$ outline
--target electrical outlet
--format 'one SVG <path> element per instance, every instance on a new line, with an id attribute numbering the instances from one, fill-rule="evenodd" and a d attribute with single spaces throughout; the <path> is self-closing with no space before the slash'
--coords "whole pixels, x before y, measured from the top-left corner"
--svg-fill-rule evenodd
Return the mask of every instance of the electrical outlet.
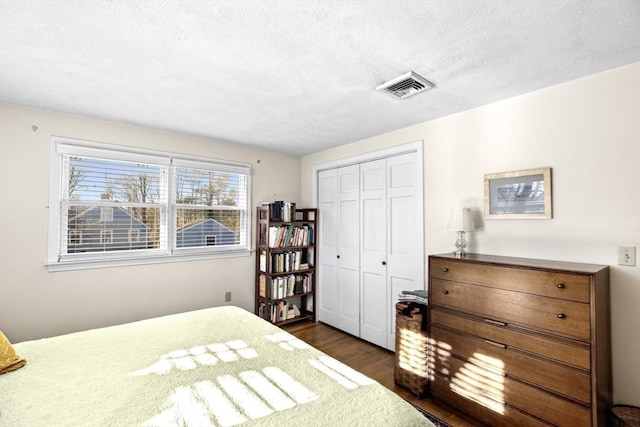
<path id="1" fill-rule="evenodd" d="M 225 292 L 225 302 L 230 302 L 232 298 L 230 290 L 229 292 Z"/>
<path id="2" fill-rule="evenodd" d="M 636 266 L 636 248 L 634 247 L 618 246 L 618 264 L 622 266 Z"/>

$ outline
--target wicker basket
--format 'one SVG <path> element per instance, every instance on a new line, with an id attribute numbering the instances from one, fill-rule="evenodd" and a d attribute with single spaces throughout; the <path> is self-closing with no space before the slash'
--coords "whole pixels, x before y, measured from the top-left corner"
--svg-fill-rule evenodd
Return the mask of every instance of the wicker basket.
<path id="1" fill-rule="evenodd" d="M 396 344 L 394 378 L 395 384 L 408 389 L 417 396 L 424 396 L 428 390 L 428 363 L 426 326 L 427 318 L 427 305 L 410 302 L 397 302 L 396 307 Z"/>
<path id="2" fill-rule="evenodd" d="M 613 405 L 610 409 L 612 416 L 613 426 L 636 427 L 640 427 L 640 408 L 638 407 L 627 405 Z"/>

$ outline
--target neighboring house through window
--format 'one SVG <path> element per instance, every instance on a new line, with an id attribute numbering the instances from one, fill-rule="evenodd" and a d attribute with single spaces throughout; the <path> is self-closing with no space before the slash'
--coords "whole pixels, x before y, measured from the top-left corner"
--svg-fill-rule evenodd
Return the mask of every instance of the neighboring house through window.
<path id="1" fill-rule="evenodd" d="M 249 254 L 249 235 L 250 165 L 146 150 L 137 150 L 57 137 L 52 137 L 52 175 L 51 194 L 50 209 L 49 270 L 95 267 L 106 265 L 131 264 L 223 256 L 245 256 Z"/>

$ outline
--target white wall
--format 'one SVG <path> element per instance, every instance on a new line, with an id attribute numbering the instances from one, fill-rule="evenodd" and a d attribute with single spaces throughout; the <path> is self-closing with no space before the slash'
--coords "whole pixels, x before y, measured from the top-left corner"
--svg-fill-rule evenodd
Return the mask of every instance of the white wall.
<path id="1" fill-rule="evenodd" d="M 52 135 L 244 162 L 253 163 L 252 197 L 254 204 L 267 200 L 279 199 L 297 201 L 300 193 L 300 158 L 215 141 L 9 105 L 0 103 L 0 257 L 0 329 L 14 342 L 33 339 L 205 307 L 224 305 L 224 292 L 232 291 L 232 303 L 252 311 L 254 304 L 254 256 L 246 257 L 64 272 L 49 273 L 45 266 L 47 243 L 50 139 Z"/>
<path id="2" fill-rule="evenodd" d="M 451 209 L 457 206 L 471 207 L 482 229 L 469 236 L 471 252 L 609 265 L 611 282 L 613 383 L 615 403 L 640 404 L 640 259 L 635 267 L 617 266 L 617 245 L 635 246 L 640 254 L 640 62 L 631 65 L 375 137 L 304 157 L 302 161 L 302 202 L 312 206 L 312 169 L 314 165 L 418 140 L 424 140 L 425 202 L 425 253 L 432 254 L 452 251 L 456 233 L 445 230 Z M 553 220 L 482 220 L 484 174 L 535 168 L 552 166 L 553 204 Z"/>

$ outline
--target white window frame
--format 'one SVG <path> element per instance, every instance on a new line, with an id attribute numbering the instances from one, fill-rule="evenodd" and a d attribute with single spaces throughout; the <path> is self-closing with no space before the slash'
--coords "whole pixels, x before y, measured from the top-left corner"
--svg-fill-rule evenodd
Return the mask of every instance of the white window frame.
<path id="1" fill-rule="evenodd" d="M 251 165 L 247 163 L 227 161 L 152 150 L 141 149 L 54 136 L 51 139 L 49 226 L 48 255 L 46 266 L 50 272 L 83 269 L 111 267 L 218 258 L 250 256 L 251 252 Z M 93 157 L 131 162 L 139 162 L 167 166 L 169 171 L 167 182 L 167 197 L 159 203 L 165 219 L 161 224 L 161 234 L 164 234 L 159 249 L 142 249 L 117 251 L 113 253 L 101 252 L 67 255 L 63 256 L 61 246 L 68 237 L 68 229 L 62 225 L 63 207 L 63 185 L 69 184 L 63 180 L 63 158 L 64 154 Z M 230 246 L 208 246 L 192 248 L 176 248 L 175 243 L 176 228 L 175 175 L 175 167 L 196 168 L 235 173 L 246 176 L 246 194 L 242 199 L 245 209 L 239 208 L 241 215 L 240 244 Z"/>

